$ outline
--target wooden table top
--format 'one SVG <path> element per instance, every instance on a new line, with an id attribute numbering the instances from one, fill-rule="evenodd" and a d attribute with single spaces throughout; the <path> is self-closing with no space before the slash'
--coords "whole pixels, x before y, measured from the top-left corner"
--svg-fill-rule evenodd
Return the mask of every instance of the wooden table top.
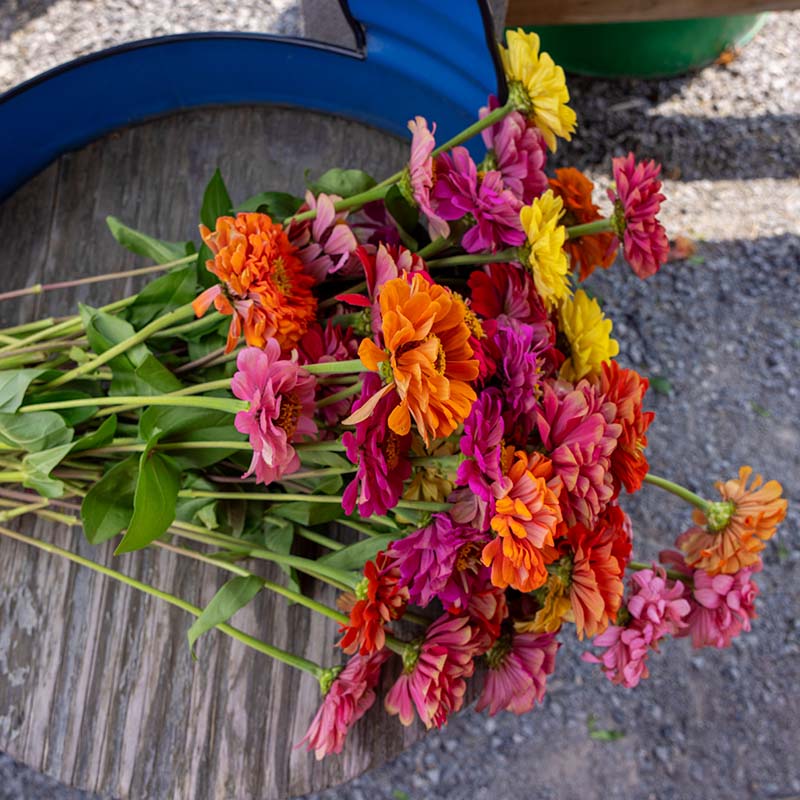
<path id="1" fill-rule="evenodd" d="M 316 681 L 211 631 L 198 645 L 198 662 L 192 662 L 185 638 L 191 619 L 182 612 L 82 568 L 3 539 L 0 552 L 0 750 L 70 785 L 136 800 L 219 798 L 287 798 L 345 781 L 397 754 L 422 735 L 418 727 L 403 729 L 396 718 L 388 719 L 378 703 L 351 733 L 344 755 L 316 762 L 312 754 L 292 747 L 303 735 L 320 702 Z M 0 206 L 0 263 L 4 289 L 128 268 L 144 263 L 118 246 L 106 229 L 104 218 L 110 213 L 137 229 L 170 240 L 198 239 L 196 224 L 203 187 L 219 165 L 235 203 L 264 190 L 302 191 L 304 168 L 316 175 L 333 166 L 363 168 L 382 179 L 403 164 L 408 145 L 366 126 L 303 111 L 272 108 L 194 110 L 125 130 L 61 158 Z M 203 606 L 227 577 L 212 567 L 182 561 L 161 549 L 112 558 L 112 547 L 88 546 L 81 533 L 24 518 L 19 527 Z M 234 617 L 232 623 L 257 636 L 323 664 L 339 663 L 342 654 L 333 649 L 337 625 L 264 593 Z M 4 303 L 0 310 L 3 324 L 74 312 L 78 300 L 98 305 L 129 293 L 141 284 L 115 282 Z"/>

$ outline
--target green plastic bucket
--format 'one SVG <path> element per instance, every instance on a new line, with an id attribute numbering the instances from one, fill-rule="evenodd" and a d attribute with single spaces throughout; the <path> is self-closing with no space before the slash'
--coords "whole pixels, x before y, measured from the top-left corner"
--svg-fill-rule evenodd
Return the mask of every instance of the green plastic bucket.
<path id="1" fill-rule="evenodd" d="M 550 54 L 556 63 L 569 72 L 602 77 L 636 77 L 649 78 L 673 76 L 710 64 L 727 49 L 745 44 L 757 33 L 768 15 L 758 14 L 661 21 L 541 26 L 527 26 L 525 30 L 534 31 L 540 35 L 542 49 Z"/>

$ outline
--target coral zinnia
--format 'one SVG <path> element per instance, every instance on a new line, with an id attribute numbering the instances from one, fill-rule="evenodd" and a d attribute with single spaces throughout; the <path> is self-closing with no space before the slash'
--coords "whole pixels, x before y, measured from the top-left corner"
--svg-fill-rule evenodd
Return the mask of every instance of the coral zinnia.
<path id="1" fill-rule="evenodd" d="M 626 157 L 613 158 L 613 175 L 617 191 L 609 190 L 608 195 L 615 207 L 612 219 L 617 236 L 622 240 L 624 255 L 634 271 L 641 279 L 655 274 L 666 261 L 669 253 L 669 243 L 664 228 L 655 218 L 665 197 L 660 193 L 661 182 L 657 179 L 662 167 L 653 161 L 635 163 L 633 152 Z"/>
<path id="2" fill-rule="evenodd" d="M 372 397 L 375 404 L 379 395 L 394 387 L 401 401 L 388 417 L 388 425 L 398 435 L 409 433 L 412 417 L 426 444 L 434 437 L 447 436 L 466 418 L 477 396 L 469 383 L 478 376 L 478 363 L 469 344 L 470 330 L 465 322 L 463 302 L 457 302 L 449 290 L 429 282 L 418 273 L 408 279 L 400 278 L 388 281 L 383 287 L 379 296 L 385 351 L 368 339 L 363 340 L 359 348 L 359 355 L 366 368 L 391 378 L 391 382 Z M 367 403 L 347 421 L 354 424 L 370 414 L 375 406 Z"/>
<path id="3" fill-rule="evenodd" d="M 427 120 L 423 117 L 418 116 L 408 122 L 408 127 L 412 134 L 412 139 L 407 178 L 408 182 L 408 190 L 419 209 L 427 218 L 429 232 L 432 238 L 445 237 L 449 234 L 449 224 L 437 214 L 433 203 L 432 190 L 436 181 L 435 167 L 432 153 L 435 148 L 434 136 L 436 129 L 435 122 L 431 131 L 428 127 Z"/>
<path id="4" fill-rule="evenodd" d="M 647 446 L 647 430 L 655 416 L 654 412 L 645 412 L 642 408 L 643 399 L 650 382 L 633 370 L 622 369 L 614 360 L 602 363 L 602 373 L 599 380 L 599 387 L 602 394 L 617 407 L 614 421 L 623 427 L 617 446 L 611 454 L 611 471 L 618 487 L 620 482 L 629 494 L 638 491 L 649 469 L 649 465 L 644 451 Z"/>
<path id="5" fill-rule="evenodd" d="M 253 347 L 244 348 L 237 356 L 237 371 L 231 382 L 231 389 L 235 396 L 250 403 L 249 409 L 237 412 L 234 423 L 237 430 L 248 435 L 253 449 L 253 457 L 245 478 L 254 472 L 258 481 L 267 484 L 299 468 L 300 460 L 292 444 L 306 435 L 313 436 L 318 430 L 314 421 L 316 380 L 293 360 L 281 359 L 280 347 L 275 339 L 268 339 L 263 350 Z"/>
<path id="6" fill-rule="evenodd" d="M 704 570 L 710 574 L 733 574 L 760 561 L 759 552 L 765 548 L 764 542 L 771 538 L 786 514 L 787 500 L 781 497 L 782 487 L 779 482 L 772 480 L 763 485 L 761 475 L 756 475 L 751 485 L 747 486 L 753 469 L 748 466 L 741 466 L 738 478 L 715 484 L 723 499 L 709 505 L 709 515 L 697 509 L 693 514 L 697 526 L 683 533 L 676 542 L 686 557 L 686 561 L 691 567 Z"/>
<path id="7" fill-rule="evenodd" d="M 592 198 L 594 185 L 590 179 L 577 169 L 570 167 L 556 170 L 556 179 L 549 179 L 549 185 L 555 194 L 563 200 L 565 214 L 562 223 L 568 227 L 596 221 L 603 218 Z M 604 232 L 566 240 L 564 247 L 570 257 L 573 271 L 578 269 L 580 281 L 585 280 L 599 266 L 605 269 L 611 266 L 615 259 L 617 250 L 614 233 Z"/>
<path id="8" fill-rule="evenodd" d="M 563 204 L 561 198 L 555 196 L 550 189 L 520 210 L 520 221 L 527 238 L 524 256 L 530 269 L 536 288 L 549 312 L 560 302 L 571 294 L 568 279 L 569 266 L 567 256 L 563 249 L 566 233 L 559 221 L 563 213 Z"/>
<path id="9" fill-rule="evenodd" d="M 382 649 L 385 644 L 385 635 L 384 626 L 389 622 L 400 618 L 405 610 L 409 596 L 408 589 L 400 585 L 400 572 L 394 561 L 385 552 L 379 552 L 374 561 L 368 561 L 364 568 L 364 577 L 356 589 L 356 599 L 350 612 L 350 622 L 339 629 L 344 634 L 338 645 L 346 652 L 351 654 L 357 651 L 363 656 Z"/>
<path id="10" fill-rule="evenodd" d="M 263 347 L 267 339 L 274 337 L 284 351 L 291 349 L 306 331 L 315 318 L 316 300 L 311 291 L 314 280 L 304 269 L 282 226 L 263 213 L 240 213 L 234 218 L 225 216 L 217 219 L 214 233 L 202 224 L 200 230 L 203 240 L 214 254 L 214 259 L 207 261 L 207 267 L 222 283 L 203 292 L 193 303 L 196 316 L 203 316 L 213 302 L 219 312 L 232 317 L 225 352 L 234 350 L 243 330 L 247 345 Z"/>
<path id="11" fill-rule="evenodd" d="M 501 481 L 496 482 L 493 487 L 495 498 L 495 514 L 491 521 L 491 527 L 499 535 L 484 547 L 482 557 L 483 563 L 492 568 L 492 584 L 502 588 L 510 586 L 524 592 L 531 591 L 546 583 L 547 575 L 542 549 L 546 545 L 552 545 L 555 531 L 562 518 L 557 488 L 549 485 L 543 473 L 547 471 L 546 460 L 534 455 L 529 465 L 529 456 L 521 450 L 514 453 L 510 448 L 509 456 L 513 455 L 513 462 Z"/>
<path id="12" fill-rule="evenodd" d="M 566 105 L 570 100 L 563 69 L 557 66 L 548 54 L 539 52 L 540 42 L 538 35 L 519 30 L 506 32 L 507 49 L 500 44 L 500 51 L 504 69 L 508 80 L 510 97 L 520 111 L 528 116 L 540 130 L 551 151 L 556 152 L 556 136 L 569 140 L 576 124 L 576 113 Z"/>
<path id="13" fill-rule="evenodd" d="M 375 688 L 379 682 L 381 667 L 391 654 L 387 649 L 368 656 L 354 655 L 333 681 L 324 698 L 322 703 L 307 732 L 297 746 L 307 743 L 308 750 L 314 750 L 316 759 L 320 760 L 330 753 L 341 753 L 347 733 L 354 723 L 359 720 L 373 704 L 376 698 Z"/>
<path id="14" fill-rule="evenodd" d="M 446 721 L 449 714 L 461 708 L 466 690 L 466 678 L 471 677 L 474 671 L 473 657 L 477 654 L 474 631 L 467 615 L 455 616 L 445 613 L 428 628 L 422 641 L 407 645 L 403 659 L 404 670 L 385 698 L 385 708 L 390 715 L 398 715 L 402 724 L 408 726 L 413 722 L 415 709 L 426 728 L 441 727 Z"/>
<path id="15" fill-rule="evenodd" d="M 604 316 L 599 304 L 581 288 L 575 294 L 574 298 L 564 300 L 558 308 L 559 332 L 562 336 L 558 339 L 558 347 L 564 352 L 565 360 L 561 366 L 559 376 L 574 383 L 585 377 L 598 376 L 603 365 L 619 353 L 619 343 L 611 337 L 612 321 Z"/>
<path id="16" fill-rule="evenodd" d="M 547 315 L 529 272 L 525 271 L 515 264 L 503 263 L 484 265 L 482 271 L 473 271 L 467 283 L 471 290 L 471 309 L 485 319 L 494 320 L 502 315 L 521 322 L 535 325 L 543 331 L 542 338 L 549 338 L 550 328 Z"/>

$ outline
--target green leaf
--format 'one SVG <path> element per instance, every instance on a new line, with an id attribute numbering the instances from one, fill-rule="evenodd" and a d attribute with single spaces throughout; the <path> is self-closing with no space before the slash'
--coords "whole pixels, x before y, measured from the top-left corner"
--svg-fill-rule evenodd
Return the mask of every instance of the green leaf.
<path id="1" fill-rule="evenodd" d="M 308 527 L 333 521 L 345 515 L 340 505 L 332 503 L 318 503 L 303 501 L 295 501 L 283 504 L 275 505 L 270 508 L 270 513 L 293 521 Z"/>
<path id="2" fill-rule="evenodd" d="M 262 542 L 267 549 L 278 554 L 289 555 L 296 534 L 294 524 L 287 519 L 264 517 L 262 521 L 263 527 Z M 299 584 L 296 572 L 293 568 L 280 564 L 280 568 L 289 578 L 289 587 L 295 591 L 299 591 Z"/>
<path id="3" fill-rule="evenodd" d="M 33 406 L 39 403 L 45 403 L 92 398 L 92 394 L 74 389 L 62 389 L 55 391 L 41 393 L 29 398 L 28 404 Z M 71 426 L 76 426 L 89 419 L 97 413 L 99 406 L 85 406 L 77 408 L 58 409 L 56 413 L 63 417 L 67 424 Z"/>
<path id="4" fill-rule="evenodd" d="M 18 448 L 31 452 L 35 452 L 48 449 L 71 441 L 74 433 L 73 428 L 68 428 L 63 418 L 59 414 L 49 411 L 27 413 L 23 415 L 0 413 L 0 441 L 12 447 Z"/>
<path id="5" fill-rule="evenodd" d="M 180 390 L 183 386 L 180 380 L 163 365 L 153 353 L 149 353 L 143 362 L 135 368 L 133 375 L 133 387 L 131 392 L 123 391 L 123 381 L 112 381 L 110 393 L 148 395 L 159 395 Z"/>
<path id="6" fill-rule="evenodd" d="M 383 534 L 383 535 L 371 537 L 357 542 L 338 551 L 329 553 L 317 560 L 321 563 L 344 570 L 361 570 L 366 562 L 374 558 L 379 551 L 383 550 L 398 537 L 392 534 Z"/>
<path id="7" fill-rule="evenodd" d="M 198 293 L 197 289 L 196 270 L 195 265 L 187 265 L 159 277 L 147 284 L 139 293 L 135 301 L 130 308 L 128 318 L 132 325 L 137 328 L 141 328 L 159 316 L 175 309 L 192 301 Z"/>
<path id="8" fill-rule="evenodd" d="M 14 413 L 22 403 L 25 393 L 32 382 L 48 370 L 41 369 L 24 369 L 4 370 L 0 371 L 0 413 Z"/>
<path id="9" fill-rule="evenodd" d="M 73 442 L 71 452 L 75 453 L 98 448 L 103 447 L 112 441 L 116 432 L 117 424 L 117 419 L 116 415 L 111 415 L 93 432 L 84 436 Z"/>
<path id="10" fill-rule="evenodd" d="M 416 235 L 415 230 L 419 221 L 419 213 L 417 208 L 409 203 L 403 196 L 398 186 L 396 184 L 387 191 L 385 198 L 385 204 L 387 209 L 397 223 L 404 231 L 410 235 Z"/>
<path id="11" fill-rule="evenodd" d="M 216 226 L 216 222 L 219 217 L 229 215 L 233 205 L 219 170 L 217 169 L 205 189 L 200 214 L 200 219 L 203 224 L 213 231 Z"/>
<path id="12" fill-rule="evenodd" d="M 596 719 L 594 715 L 590 715 L 587 719 L 587 727 L 590 738 L 599 741 L 616 741 L 625 737 L 626 735 L 624 731 L 612 729 L 599 729 L 596 723 Z"/>
<path id="13" fill-rule="evenodd" d="M 196 274 L 198 285 L 203 289 L 209 288 L 219 282 L 217 276 L 208 269 L 207 263 L 214 260 L 214 254 L 207 245 L 203 243 L 199 252 L 196 267 Z"/>
<path id="14" fill-rule="evenodd" d="M 125 225 L 119 220 L 112 216 L 107 216 L 106 222 L 114 238 L 125 248 L 137 254 L 153 260 L 157 263 L 162 264 L 176 260 L 193 253 L 195 248 L 191 242 L 171 242 L 159 240 L 137 231 Z"/>
<path id="15" fill-rule="evenodd" d="M 132 337 L 136 331 L 130 323 L 118 317 L 79 303 L 79 311 L 90 346 L 95 353 L 99 355 L 114 346 Z M 130 348 L 126 352 L 109 361 L 112 369 L 120 368 L 132 371 L 148 357 L 149 351 L 145 345 L 140 343 Z"/>
<path id="16" fill-rule="evenodd" d="M 323 193 L 340 195 L 344 199 L 371 189 L 376 185 L 376 181 L 366 173 L 360 170 L 334 168 L 326 172 L 315 181 L 308 185 L 315 194 Z"/>
<path id="17" fill-rule="evenodd" d="M 180 471 L 174 460 L 149 448 L 142 453 L 139 465 L 139 471 L 134 497 L 133 514 L 124 537 L 115 550 L 115 554 L 125 553 L 144 548 L 153 541 L 162 536 L 175 519 L 177 497 L 180 486 Z"/>
<path id="18" fill-rule="evenodd" d="M 256 576 L 236 576 L 223 585 L 189 629 L 188 634 L 188 640 L 192 657 L 196 658 L 194 651 L 194 644 L 201 635 L 215 627 L 219 624 L 227 622 L 235 613 L 245 606 L 256 596 L 263 586 L 262 580 Z"/>
<path id="19" fill-rule="evenodd" d="M 757 414 L 763 418 L 767 418 L 771 417 L 771 412 L 765 407 L 755 401 L 751 401 L 750 405 L 752 410 Z"/>
<path id="20" fill-rule="evenodd" d="M 664 395 L 669 395 L 672 391 L 672 386 L 670 381 L 666 377 L 658 376 L 651 376 L 649 379 L 650 384 L 656 393 Z"/>
<path id="21" fill-rule="evenodd" d="M 70 442 L 35 453 L 31 453 L 24 457 L 22 463 L 25 476 L 22 482 L 24 486 L 35 490 L 45 497 L 52 498 L 63 496 L 64 490 L 64 485 L 62 481 L 50 478 L 50 473 L 71 450 L 73 444 Z"/>
<path id="22" fill-rule="evenodd" d="M 132 455 L 114 466 L 96 483 L 89 489 L 81 505 L 81 517 L 86 538 L 92 544 L 98 544 L 112 538 L 127 527 L 133 514 L 134 500 L 138 469 L 138 458 Z"/>
<path id="23" fill-rule="evenodd" d="M 248 199 L 232 210 L 236 212 L 253 212 L 266 213 L 276 221 L 280 221 L 295 214 L 303 203 L 302 199 L 283 192 L 263 192 Z"/>

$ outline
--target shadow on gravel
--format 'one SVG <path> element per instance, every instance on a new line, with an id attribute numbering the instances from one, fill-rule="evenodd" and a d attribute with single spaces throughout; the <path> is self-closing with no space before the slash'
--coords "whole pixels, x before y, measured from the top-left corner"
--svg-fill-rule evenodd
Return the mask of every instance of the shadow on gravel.
<path id="1" fill-rule="evenodd" d="M 55 4 L 58 0 L 0 0 L 0 40 L 9 39 L 12 34 L 32 20 L 46 13 L 49 7 Z"/>

